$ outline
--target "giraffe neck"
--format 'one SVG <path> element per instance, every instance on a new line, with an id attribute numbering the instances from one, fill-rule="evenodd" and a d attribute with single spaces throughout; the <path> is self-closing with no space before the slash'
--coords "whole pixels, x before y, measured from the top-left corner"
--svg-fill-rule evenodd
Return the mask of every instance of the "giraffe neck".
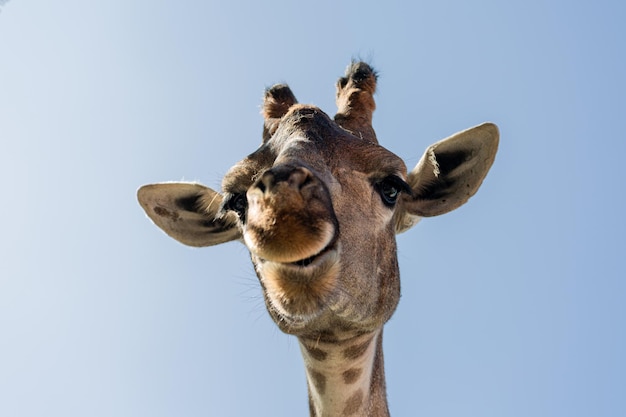
<path id="1" fill-rule="evenodd" d="M 343 417 L 356 416 L 389 417 L 386 396 L 382 346 L 382 328 L 370 333 L 360 335 L 343 340 L 327 340 L 303 338 L 299 339 L 307 377 L 311 417 Z"/>

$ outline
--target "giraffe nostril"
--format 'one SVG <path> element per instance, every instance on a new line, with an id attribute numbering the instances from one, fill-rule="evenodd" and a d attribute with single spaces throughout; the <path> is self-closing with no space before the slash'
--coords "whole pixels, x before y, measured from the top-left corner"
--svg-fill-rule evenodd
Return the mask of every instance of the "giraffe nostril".
<path id="1" fill-rule="evenodd" d="M 304 187 L 309 184 L 313 181 L 313 176 L 310 171 L 304 168 L 298 168 L 291 172 L 288 179 L 288 183 L 292 188 L 301 190 Z"/>
<path id="2" fill-rule="evenodd" d="M 286 183 L 291 188 L 299 190 L 311 183 L 314 179 L 313 173 L 304 167 L 295 167 L 288 165 L 279 165 L 265 172 L 259 179 L 254 186 L 264 193 L 270 191 L 280 183 Z"/>
<path id="3" fill-rule="evenodd" d="M 256 183 L 255 186 L 263 193 L 265 193 L 269 188 L 270 190 L 274 182 L 274 175 L 270 172 L 272 171 L 266 171 Z"/>
<path id="4" fill-rule="evenodd" d="M 313 175 L 307 170 L 306 170 L 304 178 L 300 183 L 299 188 L 301 189 L 310 184 L 313 182 Z"/>

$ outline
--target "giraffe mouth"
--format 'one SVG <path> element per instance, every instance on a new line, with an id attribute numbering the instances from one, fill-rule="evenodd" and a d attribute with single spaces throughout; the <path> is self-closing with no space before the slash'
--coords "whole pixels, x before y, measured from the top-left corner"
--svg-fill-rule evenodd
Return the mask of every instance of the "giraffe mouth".
<path id="1" fill-rule="evenodd" d="M 280 239 L 273 238 L 267 239 L 273 234 L 262 230 L 258 231 L 253 228 L 249 228 L 248 233 L 244 233 L 244 239 L 248 247 L 259 263 L 279 265 L 285 268 L 296 269 L 307 269 L 324 263 L 324 259 L 337 252 L 339 237 L 338 227 L 330 223 L 323 223 L 315 232 L 302 235 L 292 232 L 291 241 L 278 245 L 274 242 Z"/>
<path id="2" fill-rule="evenodd" d="M 335 295 L 337 286 L 337 281 L 340 271 L 340 255 L 341 249 L 338 228 L 327 229 L 326 239 L 321 239 L 323 244 L 313 251 L 305 252 L 300 259 L 292 256 L 290 260 L 286 254 L 286 260 L 265 258 L 258 255 L 253 256 L 256 271 L 262 283 L 266 297 L 276 318 L 291 328 L 298 323 L 307 323 L 313 320 L 325 311 Z"/>
<path id="3" fill-rule="evenodd" d="M 280 262 L 269 259 L 257 258 L 260 264 L 273 264 L 285 269 L 302 269 L 304 270 L 314 268 L 323 265 L 327 259 L 332 259 L 336 257 L 338 253 L 338 247 L 337 240 L 335 237 L 330 243 L 318 252 L 313 255 L 296 261 L 288 262 Z"/>
<path id="4" fill-rule="evenodd" d="M 292 330 L 298 323 L 303 324 L 310 322 L 324 312 L 333 301 L 336 295 L 337 281 L 340 271 L 340 246 L 338 242 L 330 244 L 314 255 L 294 262 L 283 263 L 266 260 L 256 264 L 257 273 L 264 287 L 264 291 L 278 320 Z"/>
<path id="5" fill-rule="evenodd" d="M 326 245 L 319 251 L 313 255 L 295 262 L 291 264 L 301 268 L 307 268 L 322 263 L 324 259 L 331 258 L 335 260 L 338 258 L 339 248 L 339 229 L 336 223 L 332 229 L 332 237 L 328 240 Z"/>
<path id="6" fill-rule="evenodd" d="M 323 248 L 322 250 L 311 256 L 297 261 L 292 262 L 285 264 L 288 265 L 295 266 L 301 268 L 306 268 L 311 266 L 315 264 L 319 260 L 325 257 L 325 255 L 332 252 L 336 252 L 337 246 L 336 244 L 337 240 L 337 236 L 335 236 L 328 245 Z"/>

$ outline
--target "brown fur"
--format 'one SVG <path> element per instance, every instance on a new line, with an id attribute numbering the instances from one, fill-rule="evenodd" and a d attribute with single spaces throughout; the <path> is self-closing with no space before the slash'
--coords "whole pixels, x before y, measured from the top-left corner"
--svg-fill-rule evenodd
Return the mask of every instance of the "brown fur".
<path id="1" fill-rule="evenodd" d="M 325 393 L 326 385 L 326 376 L 322 373 L 315 370 L 311 368 L 307 368 L 307 373 L 311 379 L 316 388 L 319 393 L 323 395 Z"/>
<path id="2" fill-rule="evenodd" d="M 372 342 L 372 340 L 367 340 L 354 345 L 349 347 L 343 350 L 343 357 L 350 360 L 357 359 L 365 353 Z"/>
<path id="3" fill-rule="evenodd" d="M 357 381 L 357 380 L 361 374 L 362 374 L 363 370 L 362 368 L 352 368 L 348 370 L 343 372 L 342 376 L 346 385 L 349 385 Z"/>
<path id="4" fill-rule="evenodd" d="M 353 394 L 346 402 L 342 415 L 347 417 L 353 415 L 357 413 L 361 407 L 363 403 L 364 396 L 363 391 L 359 390 Z"/>

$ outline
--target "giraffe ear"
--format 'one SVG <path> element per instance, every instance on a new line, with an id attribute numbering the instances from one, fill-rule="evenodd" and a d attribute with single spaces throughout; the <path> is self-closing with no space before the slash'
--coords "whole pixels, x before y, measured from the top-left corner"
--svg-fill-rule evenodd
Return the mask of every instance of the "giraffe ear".
<path id="1" fill-rule="evenodd" d="M 237 225 L 237 217 L 232 213 L 217 217 L 222 201 L 222 196 L 217 192 L 200 184 L 192 183 L 160 183 L 142 186 L 137 193 L 138 201 L 150 219 L 167 234 L 171 237 L 186 245 L 198 247 L 215 245 L 240 238 L 240 231 Z"/>
<path id="2" fill-rule="evenodd" d="M 485 123 L 478 126 L 465 130 L 428 147 L 421 159 L 413 170 L 408 176 L 408 184 L 412 187 L 413 195 L 405 195 L 402 201 L 396 219 L 396 229 L 398 233 L 406 230 L 415 224 L 422 217 L 428 217 L 435 216 L 449 212 L 459 207 L 468 201 L 478 190 L 494 161 L 499 141 L 499 134 L 497 126 L 491 123 Z"/>

